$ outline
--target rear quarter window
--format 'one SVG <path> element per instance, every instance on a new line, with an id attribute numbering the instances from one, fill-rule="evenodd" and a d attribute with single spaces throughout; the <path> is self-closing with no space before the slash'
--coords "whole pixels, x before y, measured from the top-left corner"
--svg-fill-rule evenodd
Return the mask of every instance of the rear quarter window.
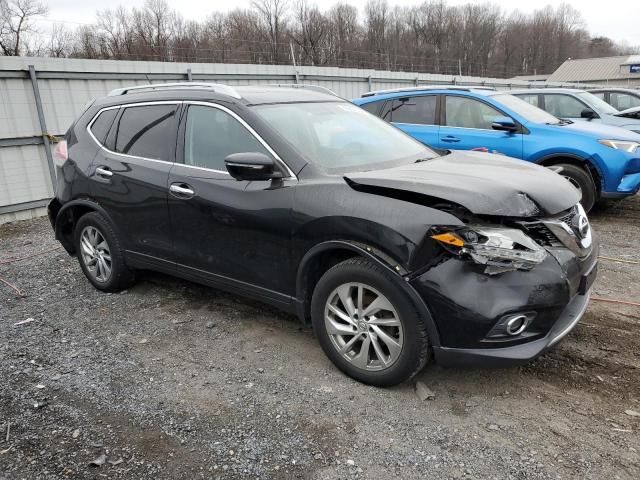
<path id="1" fill-rule="evenodd" d="M 380 116 L 379 113 L 381 107 L 384 102 L 385 101 L 374 101 L 376 102 L 372 102 L 361 105 L 359 106 L 364 110 L 377 116 Z"/>
<path id="2" fill-rule="evenodd" d="M 97 116 L 93 122 L 90 127 L 91 132 L 95 138 L 100 144 L 104 145 L 106 137 L 116 116 L 118 112 L 118 108 L 113 108 L 115 109 L 106 110 L 102 112 Z"/>

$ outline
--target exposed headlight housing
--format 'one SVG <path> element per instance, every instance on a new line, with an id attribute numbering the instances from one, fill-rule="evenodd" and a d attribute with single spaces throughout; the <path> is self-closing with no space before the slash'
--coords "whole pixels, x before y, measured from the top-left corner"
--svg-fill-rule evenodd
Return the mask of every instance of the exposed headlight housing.
<path id="1" fill-rule="evenodd" d="M 479 226 L 471 226 L 459 228 L 436 227 L 429 236 L 440 243 L 450 252 L 460 257 L 469 259 L 478 264 L 486 265 L 485 274 L 495 274 L 513 270 L 528 270 L 541 263 L 547 256 L 546 250 L 535 242 L 522 231 L 517 229 Z"/>
<path id="2" fill-rule="evenodd" d="M 631 141 L 613 140 L 599 140 L 599 144 L 600 143 L 610 148 L 624 151 L 628 153 L 632 153 L 640 148 L 640 143 Z"/>

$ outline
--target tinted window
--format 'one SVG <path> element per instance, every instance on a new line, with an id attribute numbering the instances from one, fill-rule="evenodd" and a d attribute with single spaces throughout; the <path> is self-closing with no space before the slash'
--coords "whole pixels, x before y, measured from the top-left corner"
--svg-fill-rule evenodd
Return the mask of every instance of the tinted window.
<path id="1" fill-rule="evenodd" d="M 378 115 L 378 112 L 382 103 L 384 103 L 380 101 L 376 101 L 378 102 L 373 102 L 361 105 L 361 109 L 362 108 L 366 111 L 375 115 Z"/>
<path id="2" fill-rule="evenodd" d="M 538 94 L 527 94 L 523 95 L 518 95 L 519 98 L 534 106 L 538 107 L 539 105 L 539 99 Z"/>
<path id="3" fill-rule="evenodd" d="M 640 97 L 633 96 L 625 93 L 613 92 L 610 95 L 610 102 L 612 106 L 619 110 L 624 110 L 635 107 L 640 107 Z"/>
<path id="4" fill-rule="evenodd" d="M 391 113 L 391 121 L 398 123 L 418 124 L 435 125 L 435 121 L 437 97 L 432 95 L 430 96 L 421 96 L 402 98 L 394 100 L 392 104 Z"/>
<path id="5" fill-rule="evenodd" d="M 92 124 L 90 128 L 91 132 L 99 143 L 104 144 L 106 136 L 118 112 L 118 108 L 114 109 L 108 110 L 101 112 Z"/>
<path id="6" fill-rule="evenodd" d="M 151 105 L 125 108 L 118 122 L 115 137 L 115 152 L 158 160 L 173 161 L 173 146 L 175 142 L 175 121 L 176 105 Z"/>
<path id="7" fill-rule="evenodd" d="M 498 117 L 504 117 L 504 115 L 492 107 L 482 102 L 469 98 L 454 96 L 446 96 L 446 125 L 453 127 L 484 129 L 491 130 L 493 121 Z"/>
<path id="8" fill-rule="evenodd" d="M 605 92 L 590 92 L 595 96 L 603 100 L 605 99 Z"/>
<path id="9" fill-rule="evenodd" d="M 545 110 L 555 116 L 562 118 L 580 118 L 582 111 L 588 108 L 584 103 L 568 95 L 555 94 L 555 95 L 544 95 L 545 103 Z"/>
<path id="10" fill-rule="evenodd" d="M 224 160 L 230 153 L 257 152 L 271 156 L 262 144 L 237 120 L 226 112 L 217 108 L 202 106 L 190 106 L 188 111 L 185 135 L 185 164 L 217 170 L 226 171 Z"/>

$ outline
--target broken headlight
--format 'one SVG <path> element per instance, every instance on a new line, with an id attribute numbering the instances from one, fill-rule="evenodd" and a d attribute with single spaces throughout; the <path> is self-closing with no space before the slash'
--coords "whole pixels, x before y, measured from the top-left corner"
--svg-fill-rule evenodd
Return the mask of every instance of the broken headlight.
<path id="1" fill-rule="evenodd" d="M 485 273 L 493 274 L 517 269 L 528 270 L 539 264 L 545 259 L 547 254 L 546 250 L 535 242 L 522 231 L 517 229 L 477 226 L 472 226 L 461 228 L 453 228 L 441 227 L 433 229 L 430 235 L 432 239 L 436 240 L 450 252 L 461 257 L 470 259 L 476 263 L 487 266 Z"/>

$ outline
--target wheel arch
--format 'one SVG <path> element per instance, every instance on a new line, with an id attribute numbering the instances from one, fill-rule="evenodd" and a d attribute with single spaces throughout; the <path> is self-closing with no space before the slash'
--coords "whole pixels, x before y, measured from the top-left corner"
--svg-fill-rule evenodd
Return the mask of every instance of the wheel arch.
<path id="1" fill-rule="evenodd" d="M 92 200 L 88 199 L 75 199 L 62 205 L 55 216 L 54 223 L 55 238 L 60 241 L 66 251 L 70 254 L 75 254 L 75 247 L 73 239 L 73 233 L 78 220 L 87 213 L 94 212 L 99 213 L 109 221 L 115 230 L 116 228 L 109 215 L 99 204 Z"/>
<path id="2" fill-rule="evenodd" d="M 596 187 L 598 197 L 603 189 L 603 176 L 598 167 L 591 161 L 574 154 L 566 153 L 554 153 L 556 154 L 551 154 L 536 160 L 536 163 L 546 167 L 563 163 L 574 165 L 583 168 L 586 166 L 586 169 L 589 173 Z"/>
<path id="3" fill-rule="evenodd" d="M 362 257 L 368 259 L 384 268 L 397 277 L 425 320 L 431 345 L 440 346 L 439 336 L 435 322 L 425 302 L 405 278 L 408 273 L 402 266 L 393 261 L 393 259 L 376 248 L 357 242 L 345 240 L 330 240 L 316 245 L 307 251 L 300 262 L 296 277 L 296 311 L 302 322 L 306 324 L 310 324 L 310 315 L 311 297 L 317 283 L 325 272 L 339 263 L 353 257 Z"/>

